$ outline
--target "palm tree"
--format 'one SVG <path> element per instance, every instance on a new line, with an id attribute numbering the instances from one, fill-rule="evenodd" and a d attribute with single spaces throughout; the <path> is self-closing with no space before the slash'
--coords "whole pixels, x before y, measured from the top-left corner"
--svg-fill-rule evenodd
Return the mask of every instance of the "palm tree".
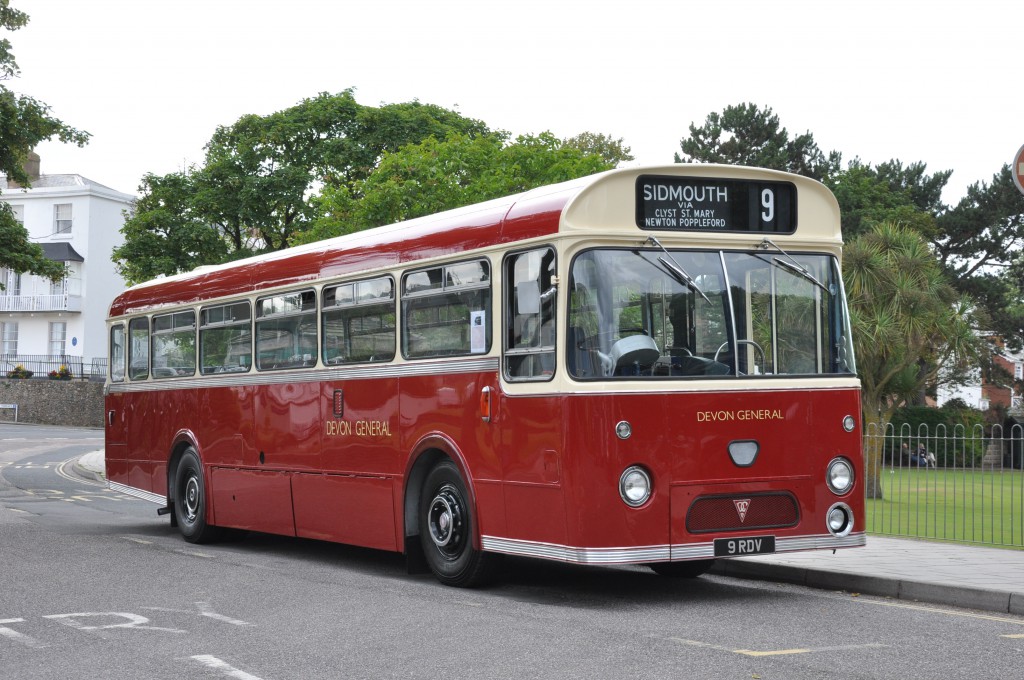
<path id="1" fill-rule="evenodd" d="M 940 366 L 961 365 L 977 357 L 978 343 L 971 324 L 973 307 L 968 299 L 959 297 L 945 279 L 937 260 L 920 233 L 897 224 L 883 222 L 850 243 L 844 251 L 844 281 L 848 292 L 858 370 L 862 385 L 862 421 L 867 431 L 883 432 L 896 410 L 926 386 L 935 382 Z M 879 473 L 882 466 L 882 447 L 870 450 L 865 445 L 866 497 L 879 499 L 883 497 Z"/>

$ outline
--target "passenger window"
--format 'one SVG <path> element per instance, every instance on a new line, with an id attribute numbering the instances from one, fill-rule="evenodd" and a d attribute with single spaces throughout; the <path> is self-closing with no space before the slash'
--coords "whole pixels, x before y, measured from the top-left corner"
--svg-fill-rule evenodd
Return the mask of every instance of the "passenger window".
<path id="1" fill-rule="evenodd" d="M 408 273 L 403 280 L 403 354 L 408 358 L 422 358 L 482 354 L 489 352 L 491 341 L 491 293 L 490 264 L 485 260 L 470 261 Z"/>
<path id="2" fill-rule="evenodd" d="M 389 276 L 324 288 L 322 302 L 323 360 L 326 365 L 372 362 L 384 362 L 393 360 L 396 350 L 396 315 L 394 281 Z"/>
<path id="3" fill-rule="evenodd" d="M 506 378 L 511 381 L 528 381 L 551 380 L 555 370 L 555 332 L 557 292 L 555 284 L 556 268 L 555 252 L 550 248 L 543 248 L 511 255 L 505 259 L 505 336 L 504 360 Z"/>
<path id="4" fill-rule="evenodd" d="M 125 363 L 126 359 L 125 334 L 125 328 L 123 324 L 119 324 L 111 327 L 110 334 L 109 364 L 110 378 L 111 382 L 122 382 L 125 377 Z"/>
<path id="5" fill-rule="evenodd" d="M 145 317 L 132 319 L 129 323 L 129 356 L 129 376 L 131 380 L 139 380 L 146 379 L 149 374 L 149 320 Z"/>
<path id="6" fill-rule="evenodd" d="M 252 334 L 250 305 L 247 301 L 203 309 L 200 314 L 200 359 L 201 373 L 205 375 L 212 374 L 246 372 L 250 369 L 252 361 Z"/>
<path id="7" fill-rule="evenodd" d="M 152 374 L 154 378 L 179 377 L 195 375 L 196 357 L 196 331 L 194 310 L 157 316 L 153 316 L 152 349 Z"/>
<path id="8" fill-rule="evenodd" d="M 263 298 L 257 301 L 256 322 L 256 339 L 257 369 L 263 371 L 310 367 L 316 365 L 317 345 L 316 295 L 313 289 Z"/>

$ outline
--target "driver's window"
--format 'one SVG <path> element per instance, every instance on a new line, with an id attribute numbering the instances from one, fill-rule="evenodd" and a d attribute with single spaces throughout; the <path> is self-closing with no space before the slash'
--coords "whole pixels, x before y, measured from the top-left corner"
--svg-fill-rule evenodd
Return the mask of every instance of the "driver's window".
<path id="1" fill-rule="evenodd" d="M 505 336 L 504 363 L 506 380 L 514 381 L 532 381 L 551 380 L 555 370 L 555 330 L 557 299 L 555 254 L 553 249 L 546 247 L 508 256 L 504 265 L 506 298 L 505 313 Z"/>

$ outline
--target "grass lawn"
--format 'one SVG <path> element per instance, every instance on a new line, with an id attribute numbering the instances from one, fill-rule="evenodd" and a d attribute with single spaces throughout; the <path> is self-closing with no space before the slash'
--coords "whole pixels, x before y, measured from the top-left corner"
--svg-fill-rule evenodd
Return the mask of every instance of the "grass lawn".
<path id="1" fill-rule="evenodd" d="M 884 500 L 866 500 L 867 531 L 882 535 L 904 536 L 1020 547 L 1024 547 L 1024 473 L 1018 470 L 996 471 L 953 469 L 885 469 L 881 473 Z"/>

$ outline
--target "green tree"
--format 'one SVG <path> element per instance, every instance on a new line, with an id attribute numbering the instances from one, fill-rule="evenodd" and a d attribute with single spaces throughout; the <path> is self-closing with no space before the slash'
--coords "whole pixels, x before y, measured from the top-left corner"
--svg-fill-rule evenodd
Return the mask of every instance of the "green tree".
<path id="1" fill-rule="evenodd" d="M 431 137 L 418 144 L 411 144 L 384 156 L 374 172 L 351 189 L 346 186 L 328 187 L 316 201 L 319 217 L 313 227 L 301 236 L 301 241 L 307 242 L 426 215 L 524 191 L 535 187 L 567 180 L 613 168 L 615 163 L 596 152 L 584 151 L 546 132 L 539 135 L 523 135 L 510 143 L 503 132 L 473 137 L 462 134 L 451 135 L 443 141 Z"/>
<path id="2" fill-rule="evenodd" d="M 622 138 L 615 139 L 608 135 L 601 133 L 584 132 L 563 141 L 564 146 L 575 149 L 586 154 L 594 154 L 599 156 L 612 166 L 616 167 L 622 163 L 635 160 L 630 147 L 626 146 Z"/>
<path id="3" fill-rule="evenodd" d="M 41 142 L 55 138 L 63 142 L 81 146 L 88 142 L 89 133 L 74 129 L 52 115 L 47 105 L 30 97 L 17 94 L 0 84 L 0 173 L 5 174 L 8 182 L 24 187 L 30 187 L 30 180 L 23 166 L 33 148 Z M 64 265 L 45 258 L 40 246 L 29 241 L 27 230 L 15 220 L 9 205 L 0 201 L 0 267 L 9 268 L 20 273 L 29 272 L 58 281 L 64 274 Z M 15 31 L 25 26 L 30 18 L 24 12 L 11 8 L 9 0 L 0 0 L 0 29 Z M 0 42 L 0 81 L 18 77 L 20 71 L 12 53 L 10 41 L 5 37 Z"/>
<path id="4" fill-rule="evenodd" d="M 972 302 L 967 298 L 961 297 L 947 281 L 926 240 L 918 233 L 906 227 L 883 222 L 854 240 L 844 250 L 844 281 L 848 294 L 859 376 L 862 384 L 863 424 L 882 432 L 898 408 L 910 402 L 925 386 L 936 384 L 940 367 L 963 367 L 978 360 L 978 341 L 972 329 Z M 882 463 L 880 450 L 874 453 L 865 448 L 867 498 L 883 498 L 879 477 Z"/>
<path id="5" fill-rule="evenodd" d="M 941 265 L 958 289 L 974 298 L 983 312 L 985 329 L 999 334 L 1011 349 L 1020 349 L 1024 340 L 1024 254 L 1024 196 L 1014 184 L 1010 167 L 1005 165 L 993 177 L 991 183 L 975 183 L 968 188 L 966 196 L 954 207 L 938 216 L 936 233 L 932 235 L 931 242 Z"/>
<path id="6" fill-rule="evenodd" d="M 140 185 L 141 198 L 136 201 L 132 215 L 123 225 L 124 243 L 113 251 L 118 273 L 131 284 L 142 282 L 163 274 L 190 271 L 200 265 L 228 260 L 230 256 L 229 239 L 224 236 L 225 230 L 211 229 L 207 216 L 195 207 L 193 173 L 181 172 L 161 176 L 147 174 Z M 234 248 L 234 253 L 242 253 L 244 248 Z"/>
<path id="7" fill-rule="evenodd" d="M 752 103 L 727 106 L 722 113 L 713 112 L 708 115 L 703 126 L 699 127 L 692 123 L 689 127 L 690 136 L 681 140 L 680 144 L 683 154 L 675 153 L 675 162 L 714 163 L 753 166 L 786 171 L 822 180 L 839 169 L 841 154 L 833 151 L 826 156 L 820 149 L 809 131 L 792 139 L 770 107 L 760 108 Z"/>
<path id="8" fill-rule="evenodd" d="M 941 192 L 951 173 L 947 171 L 925 176 L 925 163 L 913 163 L 905 169 L 900 161 L 892 160 L 874 167 L 853 159 L 845 170 L 837 171 L 824 181 L 837 198 L 841 210 L 843 235 L 848 239 L 866 232 L 873 226 L 885 222 L 901 223 L 930 238 L 936 234 L 936 217 L 944 208 L 941 199 Z"/>
<path id="9" fill-rule="evenodd" d="M 322 93 L 287 109 L 266 116 L 246 115 L 230 126 L 217 127 L 207 147 L 203 166 L 163 177 L 147 176 L 140 187 L 142 198 L 124 225 L 125 244 L 114 252 L 115 261 L 131 282 L 160 274 L 171 275 L 201 264 L 214 264 L 262 252 L 278 250 L 293 244 L 294 234 L 308 229 L 314 212 L 309 198 L 323 187 L 343 188 L 352 195 L 355 186 L 373 170 L 384 153 L 429 136 L 456 132 L 474 135 L 488 132 L 483 123 L 442 108 L 417 102 L 368 107 L 357 103 L 351 89 L 337 94 Z M 178 214 L 164 208 L 169 204 L 177 206 Z M 189 246 L 184 255 L 180 251 L 183 245 Z"/>

